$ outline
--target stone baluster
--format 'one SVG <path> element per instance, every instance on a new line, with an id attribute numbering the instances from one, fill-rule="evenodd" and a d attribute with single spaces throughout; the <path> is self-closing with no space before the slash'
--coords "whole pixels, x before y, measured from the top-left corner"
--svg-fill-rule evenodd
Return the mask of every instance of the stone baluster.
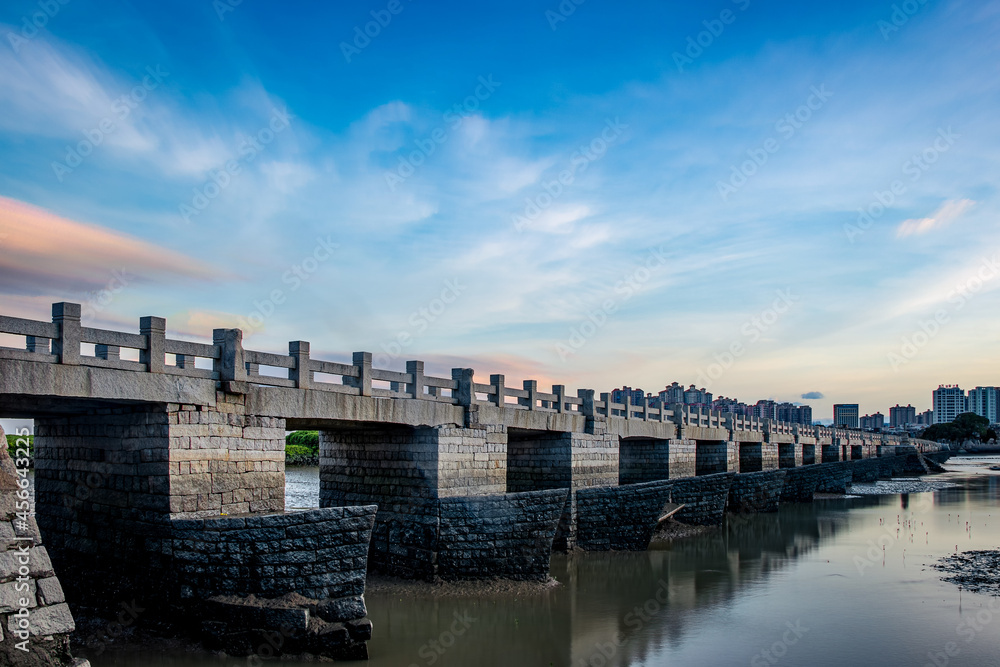
<path id="1" fill-rule="evenodd" d="M 406 393 L 414 398 L 421 399 L 424 397 L 424 373 L 425 365 L 423 361 L 414 360 L 406 361 L 406 373 L 411 376 L 411 382 L 406 385 Z"/>
<path id="2" fill-rule="evenodd" d="M 159 317 L 148 316 L 140 318 L 140 333 L 147 338 L 145 349 L 140 350 L 140 363 L 146 365 L 147 372 L 154 373 L 163 373 L 165 366 L 165 337 L 166 319 Z"/>
<path id="3" fill-rule="evenodd" d="M 214 360 L 214 369 L 219 375 L 221 381 L 228 382 L 247 381 L 247 370 L 242 340 L 243 332 L 238 329 L 214 329 L 213 334 L 213 344 L 221 347 L 219 358 Z"/>
<path id="4" fill-rule="evenodd" d="M 295 383 L 295 388 L 309 389 L 312 382 L 312 372 L 310 368 L 311 363 L 310 358 L 310 343 L 306 341 L 289 341 L 289 354 L 294 360 L 294 365 L 289 371 L 289 378 Z"/>
<path id="5" fill-rule="evenodd" d="M 80 304 L 61 302 L 52 305 L 52 322 L 58 325 L 59 337 L 52 342 L 52 353 L 59 357 L 59 363 L 69 365 L 79 365 L 80 361 L 81 327 L 81 308 Z"/>

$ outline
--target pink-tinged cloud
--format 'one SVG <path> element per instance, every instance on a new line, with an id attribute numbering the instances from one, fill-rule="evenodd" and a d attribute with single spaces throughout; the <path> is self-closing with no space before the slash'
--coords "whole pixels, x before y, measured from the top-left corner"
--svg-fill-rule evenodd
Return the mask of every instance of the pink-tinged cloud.
<path id="1" fill-rule="evenodd" d="M 923 234 L 938 228 L 948 225 L 959 217 L 968 209 L 976 203 L 972 199 L 946 200 L 930 217 L 919 219 L 909 219 L 902 222 L 897 229 L 897 237 L 901 238 L 915 234 Z"/>
<path id="2" fill-rule="evenodd" d="M 156 282 L 161 283 L 214 280 L 224 276 L 217 269 L 181 254 L 106 228 L 67 219 L 26 203 L 0 196 L 0 293 L 12 295 L 42 295 L 86 292 L 105 288 L 114 281 Z"/>

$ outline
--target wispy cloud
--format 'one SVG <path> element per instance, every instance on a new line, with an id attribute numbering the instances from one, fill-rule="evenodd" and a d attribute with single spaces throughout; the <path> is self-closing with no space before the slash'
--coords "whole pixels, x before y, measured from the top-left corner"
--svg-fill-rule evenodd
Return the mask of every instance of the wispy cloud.
<path id="1" fill-rule="evenodd" d="M 94 290 L 106 284 L 112 271 L 125 269 L 138 280 L 150 282 L 186 280 L 209 281 L 221 278 L 225 275 L 215 268 L 175 252 L 112 230 L 63 218 L 45 210 L 16 200 L 0 196 L 0 236 L 4 236 L 3 251 L 0 255 L 0 289 L 4 294 L 36 295 L 56 292 Z"/>
<path id="2" fill-rule="evenodd" d="M 948 225 L 956 220 L 976 203 L 971 199 L 960 199 L 958 200 L 949 200 L 943 203 L 930 217 L 918 219 L 906 219 L 897 228 L 897 238 L 903 238 L 908 236 L 924 234 Z"/>

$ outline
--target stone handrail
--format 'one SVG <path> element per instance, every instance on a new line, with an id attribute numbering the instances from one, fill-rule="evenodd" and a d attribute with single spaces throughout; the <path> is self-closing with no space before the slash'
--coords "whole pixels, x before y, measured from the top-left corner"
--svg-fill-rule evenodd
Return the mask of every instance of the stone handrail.
<path id="1" fill-rule="evenodd" d="M 424 375 L 424 361 L 407 361 L 405 372 L 373 368 L 370 352 L 354 352 L 351 365 L 311 358 L 308 341 L 291 341 L 287 355 L 244 349 L 240 329 L 214 329 L 211 345 L 166 338 L 166 319 L 158 317 L 141 317 L 138 335 L 81 326 L 81 305 L 63 302 L 52 305 L 52 323 L 0 315 L 0 333 L 25 337 L 24 348 L 0 347 L 0 358 L 195 377 L 218 381 L 233 392 L 253 385 L 338 392 L 350 395 L 438 401 L 460 406 L 491 405 L 508 409 L 577 415 L 591 419 L 616 418 L 717 429 L 794 434 L 812 431 L 817 438 L 835 436 L 835 429 L 817 426 L 804 431 L 802 426 L 678 404 L 654 407 L 646 400 L 635 406 L 627 395 L 622 403 L 612 402 L 610 393 L 602 393 L 597 401 L 594 390 L 580 389 L 575 397 L 567 394 L 564 385 L 553 385 L 551 392 L 539 392 L 536 380 L 524 380 L 521 390 L 506 386 L 505 375 L 491 374 L 489 384 L 475 383 L 473 369 L 452 369 L 451 379 Z M 137 350 L 139 361 L 121 359 L 121 348 Z M 94 344 L 94 355 L 81 354 L 81 344 Z M 211 369 L 195 367 L 199 358 L 211 364 Z M 897 436 L 881 435 L 883 440 L 900 442 Z M 173 363 L 167 363 L 168 354 L 173 356 Z"/>

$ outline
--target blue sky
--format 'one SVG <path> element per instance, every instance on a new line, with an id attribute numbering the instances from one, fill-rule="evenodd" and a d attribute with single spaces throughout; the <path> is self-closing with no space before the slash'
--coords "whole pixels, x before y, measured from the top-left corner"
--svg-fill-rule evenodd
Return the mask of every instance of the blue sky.
<path id="1" fill-rule="evenodd" d="M 316 355 L 338 360 L 364 348 L 389 368 L 420 357 L 439 375 L 454 366 L 474 367 L 478 378 L 505 371 L 510 385 L 527 378 L 606 391 L 626 383 L 654 392 L 673 381 L 706 385 L 717 395 L 795 400 L 810 391 L 816 418 L 829 418 L 833 402 L 859 402 L 864 413 L 910 402 L 923 410 L 937 384 L 1000 385 L 997 210 L 1000 5 L 964 1 L 810 4 L 748 0 L 701 3 L 445 2 L 281 3 L 180 2 L 160 5 L 53 0 L 43 21 L 44 3 L 9 1 L 0 10 L 0 294 L 5 313 L 46 320 L 51 301 L 81 301 L 91 325 L 134 330 L 141 315 L 165 315 L 173 336 L 205 340 L 214 327 L 241 326 L 253 349 L 283 351 L 289 339 L 311 340 Z"/>

